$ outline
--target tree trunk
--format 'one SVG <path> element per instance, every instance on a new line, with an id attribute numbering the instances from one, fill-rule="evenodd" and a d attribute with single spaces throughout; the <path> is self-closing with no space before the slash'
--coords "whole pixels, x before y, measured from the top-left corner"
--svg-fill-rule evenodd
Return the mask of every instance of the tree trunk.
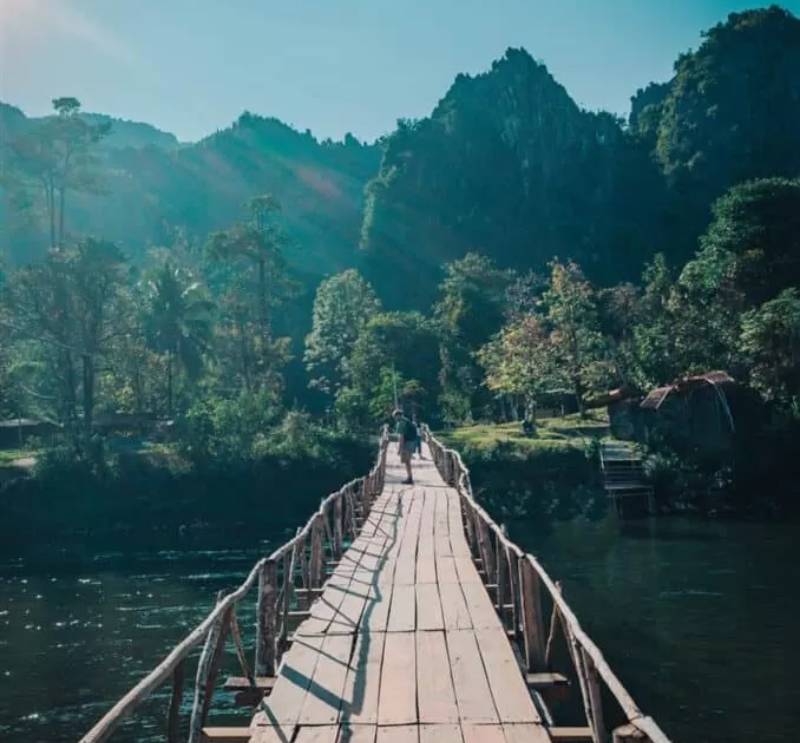
<path id="1" fill-rule="evenodd" d="M 58 244 L 59 248 L 63 248 L 64 234 L 64 220 L 65 198 L 65 188 L 62 186 L 59 190 L 59 221 Z"/>
<path id="2" fill-rule="evenodd" d="M 51 249 L 55 249 L 56 245 L 55 212 L 54 189 L 52 183 L 48 183 L 45 188 L 46 192 L 47 208 L 49 218 L 50 234 L 50 243 Z"/>
<path id="3" fill-rule="evenodd" d="M 168 352 L 167 357 L 167 415 L 170 420 L 173 415 L 173 356 L 172 352 Z"/>
<path id="4" fill-rule="evenodd" d="M 88 438 L 92 432 L 95 376 L 92 356 L 89 354 L 82 354 L 83 374 L 83 408 L 84 418 L 83 423 L 85 432 Z"/>
<path id="5" fill-rule="evenodd" d="M 271 334 L 267 292 L 267 279 L 266 262 L 264 258 L 260 258 L 258 262 L 259 298 L 260 320 L 262 337 L 265 344 L 264 352 L 267 353 Z"/>

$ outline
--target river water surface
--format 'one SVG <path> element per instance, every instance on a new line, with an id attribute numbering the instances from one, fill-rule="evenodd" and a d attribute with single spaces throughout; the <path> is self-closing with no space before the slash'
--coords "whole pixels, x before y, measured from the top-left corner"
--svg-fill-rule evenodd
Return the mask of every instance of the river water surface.
<path id="1" fill-rule="evenodd" d="M 538 555 L 554 577 L 563 580 L 565 594 L 583 623 L 641 707 L 655 717 L 674 741 L 718 743 L 800 741 L 800 654 L 794 631 L 800 611 L 800 527 L 784 524 L 718 523 L 680 517 L 636 522 L 621 526 L 611 514 L 598 521 L 576 520 L 535 528 L 520 523 L 512 536 Z M 251 535 L 221 538 L 217 535 L 136 550 L 101 550 L 78 557 L 62 552 L 0 559 L 0 740 L 9 742 L 74 741 L 120 696 L 162 657 L 209 610 L 215 591 L 237 585 L 268 545 Z M 140 741 L 163 736 L 164 694 L 147 706 L 139 720 L 150 734 L 127 727 L 115 741 Z M 218 722 L 227 720 L 224 708 L 215 715 Z M 245 608 L 241 624 L 253 623 Z"/>

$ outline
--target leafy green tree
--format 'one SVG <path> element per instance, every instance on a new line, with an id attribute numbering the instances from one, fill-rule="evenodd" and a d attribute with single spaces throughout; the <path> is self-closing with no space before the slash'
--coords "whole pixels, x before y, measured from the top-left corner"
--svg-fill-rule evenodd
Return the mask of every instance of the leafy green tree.
<path id="1" fill-rule="evenodd" d="M 443 412 L 450 419 L 456 419 L 457 408 L 468 411 L 466 420 L 471 419 L 476 410 L 485 407 L 488 403 L 481 385 L 481 369 L 474 355 L 503 324 L 507 292 L 515 277 L 512 271 L 498 269 L 491 259 L 476 253 L 469 253 L 464 258 L 445 265 L 445 277 L 439 288 L 439 299 L 434 308 L 434 317 L 440 332 L 441 382 L 445 396 L 441 402 L 448 409 Z"/>
<path id="2" fill-rule="evenodd" d="M 506 396 L 509 400 L 514 418 L 518 418 L 517 400 L 521 400 L 526 414 L 535 408 L 537 395 L 547 390 L 565 386 L 567 382 L 563 372 L 556 363 L 549 333 L 541 317 L 534 314 L 529 314 L 520 317 L 506 325 L 491 341 L 482 347 L 478 353 L 478 358 L 486 371 L 485 385 L 496 394 Z"/>
<path id="3" fill-rule="evenodd" d="M 167 416 L 173 415 L 174 377 L 176 364 L 184 373 L 190 381 L 196 381 L 203 370 L 204 356 L 209 349 L 212 333 L 212 304 L 204 287 L 187 272 L 166 260 L 146 277 L 142 284 L 142 291 L 144 302 L 144 330 L 148 345 L 153 350 L 166 356 Z"/>
<path id="4" fill-rule="evenodd" d="M 570 262 L 565 264 L 555 259 L 551 264 L 550 284 L 543 298 L 547 311 L 547 319 L 551 328 L 550 339 L 554 361 L 562 370 L 575 396 L 580 414 L 584 416 L 586 396 L 592 391 L 608 385 L 611 376 L 607 343 L 600 331 L 594 292 L 577 264 Z"/>
<path id="5" fill-rule="evenodd" d="M 77 420 L 77 397 L 80 390 L 84 432 L 88 434 L 92 428 L 98 365 L 106 356 L 115 337 L 124 331 L 128 317 L 120 309 L 126 278 L 126 259 L 114 243 L 87 238 L 71 248 L 51 252 L 44 262 L 20 269 L 12 276 L 8 289 L 7 300 L 15 322 L 16 333 L 20 339 L 42 344 L 55 372 L 61 417 L 73 431 Z"/>
<path id="6" fill-rule="evenodd" d="M 797 402 L 800 397 L 800 291 L 792 286 L 758 308 L 745 313 L 742 318 L 742 332 L 741 339 L 742 349 L 749 363 L 751 383 L 768 399 L 786 403 Z"/>
<path id="7" fill-rule="evenodd" d="M 239 343 L 248 348 L 241 351 L 243 373 L 248 389 L 254 386 L 256 374 L 260 375 L 262 383 L 276 388 L 281 386 L 280 370 L 289 359 L 289 341 L 285 338 L 273 339 L 272 311 L 288 291 L 289 283 L 283 252 L 286 242 L 285 233 L 277 221 L 281 204 L 272 196 L 267 194 L 251 199 L 248 203 L 250 218 L 248 222 L 237 223 L 228 229 L 211 234 L 207 244 L 207 251 L 212 260 L 223 262 L 231 267 L 234 273 L 221 304 L 223 311 L 229 307 L 232 316 L 230 326 L 237 334 Z M 252 293 L 254 303 L 253 312 L 241 293 Z M 245 359 L 258 360 L 258 369 L 249 363 Z M 253 335 L 249 329 L 252 323 L 258 331 Z"/>
<path id="8" fill-rule="evenodd" d="M 309 385 L 331 395 L 335 395 L 347 378 L 347 361 L 361 331 L 369 320 L 380 310 L 380 303 L 371 287 L 356 270 L 350 269 L 325 280 L 318 287 L 313 307 L 312 330 L 306 338 L 305 362 L 307 371 L 311 377 Z"/>
<path id="9" fill-rule="evenodd" d="M 349 400 L 349 406 L 353 407 L 352 390 L 356 391 L 373 420 L 379 420 L 391 414 L 395 385 L 400 396 L 405 395 L 419 407 L 421 415 L 431 411 L 439 389 L 439 369 L 438 336 L 434 325 L 420 314 L 415 312 L 408 313 L 391 312 L 375 314 L 366 324 L 359 335 L 348 363 L 348 385 L 340 391 L 340 396 Z"/>

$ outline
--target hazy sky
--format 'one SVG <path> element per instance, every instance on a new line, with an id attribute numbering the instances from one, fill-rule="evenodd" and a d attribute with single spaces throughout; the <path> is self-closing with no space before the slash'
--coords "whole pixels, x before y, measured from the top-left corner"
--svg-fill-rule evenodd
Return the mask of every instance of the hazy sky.
<path id="1" fill-rule="evenodd" d="M 427 116 L 458 72 L 483 72 L 509 46 L 522 46 L 545 64 L 581 106 L 626 114 L 634 91 L 652 80 L 667 80 L 677 53 L 698 46 L 701 31 L 733 12 L 759 3 L 714 0 L 107 0 L 0 0 L 0 98 L 35 116 L 48 112 L 53 96 L 75 95 L 86 109 L 151 123 L 191 141 L 230 124 L 244 109 L 276 117 L 321 136 L 341 137 L 347 130 L 368 141 L 393 129 L 397 118 Z M 791 0 L 783 5 L 800 14 L 800 0 Z"/>

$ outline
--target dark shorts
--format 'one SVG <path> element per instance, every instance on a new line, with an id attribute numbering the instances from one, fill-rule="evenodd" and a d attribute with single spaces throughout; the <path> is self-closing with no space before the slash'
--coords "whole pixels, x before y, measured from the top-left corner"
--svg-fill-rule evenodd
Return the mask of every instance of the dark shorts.
<path id="1" fill-rule="evenodd" d="M 413 440 L 414 441 L 410 441 L 402 443 L 400 447 L 400 458 L 402 463 L 406 463 L 411 461 L 412 455 L 416 449 L 417 441 Z"/>

